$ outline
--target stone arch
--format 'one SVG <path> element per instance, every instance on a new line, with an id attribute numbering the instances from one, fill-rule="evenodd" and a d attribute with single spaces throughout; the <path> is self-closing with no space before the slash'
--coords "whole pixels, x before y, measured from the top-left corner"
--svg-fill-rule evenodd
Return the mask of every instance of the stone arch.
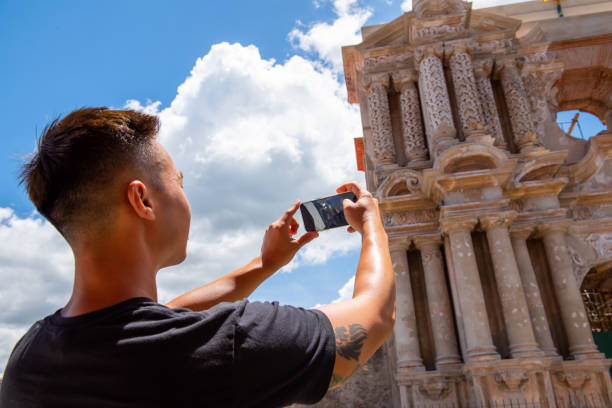
<path id="1" fill-rule="evenodd" d="M 507 153 L 502 150 L 490 145 L 471 143 L 460 143 L 449 148 L 442 153 L 435 161 L 434 168 L 444 174 L 449 174 L 470 171 L 496 169 L 502 167 L 504 162 L 508 159 Z"/>
<path id="2" fill-rule="evenodd" d="M 421 178 L 419 173 L 415 171 L 407 169 L 403 169 L 394 173 L 383 181 L 377 189 L 377 197 L 384 198 L 403 195 L 408 195 L 417 193 L 421 191 Z"/>

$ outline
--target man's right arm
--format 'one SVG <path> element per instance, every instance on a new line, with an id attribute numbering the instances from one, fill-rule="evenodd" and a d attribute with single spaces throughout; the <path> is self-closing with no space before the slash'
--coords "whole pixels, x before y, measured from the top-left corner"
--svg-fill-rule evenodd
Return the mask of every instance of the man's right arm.
<path id="1" fill-rule="evenodd" d="M 336 189 L 340 193 L 352 190 L 358 197 L 356 204 L 345 199 L 344 206 L 345 216 L 350 225 L 349 231 L 359 231 L 362 236 L 362 248 L 355 279 L 353 299 L 316 308 L 327 315 L 334 329 L 336 340 L 336 358 L 330 388 L 337 386 L 344 381 L 371 357 L 389 336 L 393 328 L 395 317 L 395 279 L 389 253 L 387 236 L 381 221 L 377 200 L 373 198 L 369 192 L 356 183 L 348 183 Z"/>

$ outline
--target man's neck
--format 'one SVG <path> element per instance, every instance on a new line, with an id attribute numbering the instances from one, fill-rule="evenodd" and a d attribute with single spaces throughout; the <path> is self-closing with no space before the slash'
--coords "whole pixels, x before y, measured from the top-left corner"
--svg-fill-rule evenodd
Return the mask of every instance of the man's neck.
<path id="1" fill-rule="evenodd" d="M 104 308 L 134 297 L 147 297 L 157 302 L 156 274 L 157 269 L 145 245 L 137 239 L 131 242 L 123 240 L 110 240 L 92 245 L 82 245 L 73 249 L 75 260 L 75 278 L 72 295 L 68 303 L 61 311 L 61 315 L 65 317 L 75 316 Z"/>

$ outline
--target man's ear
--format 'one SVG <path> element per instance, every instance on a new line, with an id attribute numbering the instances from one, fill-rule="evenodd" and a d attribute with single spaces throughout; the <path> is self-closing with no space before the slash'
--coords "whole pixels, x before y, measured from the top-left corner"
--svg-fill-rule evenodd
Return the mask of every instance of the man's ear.
<path id="1" fill-rule="evenodd" d="M 145 184 L 138 180 L 130 182 L 127 189 L 127 199 L 132 208 L 139 217 L 152 221 L 155 220 L 155 211 L 154 213 L 152 202 L 149 191 L 145 185 Z"/>

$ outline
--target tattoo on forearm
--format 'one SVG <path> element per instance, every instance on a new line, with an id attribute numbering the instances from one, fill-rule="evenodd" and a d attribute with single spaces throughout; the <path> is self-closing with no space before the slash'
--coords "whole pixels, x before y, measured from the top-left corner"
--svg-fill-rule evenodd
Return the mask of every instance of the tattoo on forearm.
<path id="1" fill-rule="evenodd" d="M 348 360 L 354 360 L 359 362 L 359 358 L 363 345 L 363 344 L 367 337 L 367 331 L 361 324 L 351 324 L 348 328 L 344 327 L 338 327 L 335 329 L 336 345 L 336 350 L 338 354 Z"/>
<path id="2" fill-rule="evenodd" d="M 335 386 L 343 381 L 343 377 L 340 375 L 333 373 L 332 376 L 329 387 L 331 388 Z"/>

